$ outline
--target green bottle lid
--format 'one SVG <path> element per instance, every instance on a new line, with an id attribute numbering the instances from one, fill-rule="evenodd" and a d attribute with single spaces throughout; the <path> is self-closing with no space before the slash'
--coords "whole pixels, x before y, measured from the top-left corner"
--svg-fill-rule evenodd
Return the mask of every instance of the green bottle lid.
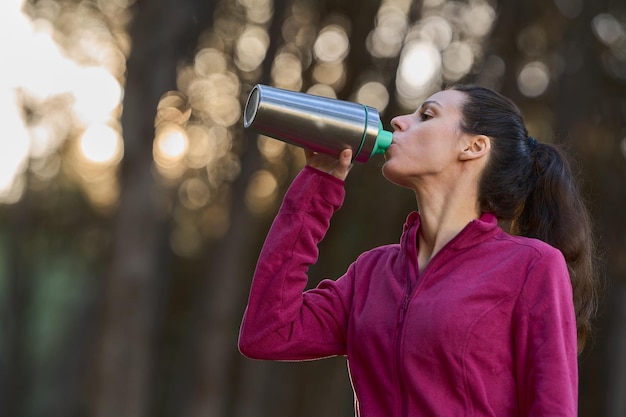
<path id="1" fill-rule="evenodd" d="M 392 132 L 387 131 L 383 129 L 382 121 L 379 126 L 379 130 L 374 147 L 373 152 L 372 150 L 372 155 L 377 154 L 384 154 L 387 149 L 392 143 Z"/>

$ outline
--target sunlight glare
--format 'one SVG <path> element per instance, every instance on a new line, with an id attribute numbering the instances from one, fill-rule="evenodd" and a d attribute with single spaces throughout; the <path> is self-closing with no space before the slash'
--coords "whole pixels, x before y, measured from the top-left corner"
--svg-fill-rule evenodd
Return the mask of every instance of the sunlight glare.
<path id="1" fill-rule="evenodd" d="M 30 142 L 28 132 L 23 123 L 22 117 L 18 110 L 16 97 L 14 93 L 5 91 L 0 97 L 0 112 L 3 116 L 3 135 L 0 136 L 0 165 L 0 202 L 9 203 L 15 202 L 21 195 L 21 191 L 16 194 L 16 188 L 19 184 L 19 176 L 25 168 L 27 162 Z"/>
<path id="2" fill-rule="evenodd" d="M 63 56 L 58 46 L 52 38 L 52 34 L 48 32 L 32 31 L 27 38 L 20 40 L 21 47 L 28 52 L 20 54 L 18 60 L 13 63 L 19 72 L 19 84 L 28 94 L 43 100 L 53 96 L 68 92 L 78 67 L 75 63 Z"/>
<path id="3" fill-rule="evenodd" d="M 86 129 L 80 139 L 80 148 L 83 155 L 88 161 L 98 164 L 112 164 L 117 163 L 121 159 L 123 142 L 120 134 L 116 130 L 109 126 L 104 124 L 93 124 Z"/>
<path id="4" fill-rule="evenodd" d="M 106 121 L 111 117 L 111 113 L 120 105 L 122 97 L 122 87 L 112 74 L 102 67 L 87 67 L 79 69 L 73 82 L 72 91 L 75 98 L 74 111 L 84 124 L 88 124 Z"/>
<path id="5" fill-rule="evenodd" d="M 0 202 L 9 204 L 18 201 L 23 192 L 24 182 L 20 180 L 20 176 L 26 167 L 30 145 L 30 136 L 22 115 L 19 90 L 24 88 L 24 84 L 27 80 L 24 72 L 30 67 L 26 61 L 22 41 L 28 40 L 35 45 L 35 37 L 31 23 L 22 12 L 24 0 L 5 0 L 0 3 L 0 48 L 3 52 L 3 70 L 0 80 L 0 111 L 3 123 L 3 134 L 0 138 Z M 36 52 L 30 52 L 29 57 L 34 56 Z"/>
<path id="6" fill-rule="evenodd" d="M 10 142 L 0 144 L 0 186 L 1 190 L 21 188 L 25 182 L 22 177 L 29 161 L 37 172 L 47 172 L 42 178 L 52 178 L 56 169 L 41 169 L 36 167 L 55 167 L 59 162 L 59 151 L 66 140 L 74 136 L 76 131 L 84 131 L 76 140 L 76 160 L 69 158 L 64 162 L 74 165 L 77 171 L 84 170 L 76 177 L 83 179 L 93 171 L 93 163 L 105 166 L 112 183 L 114 170 L 109 170 L 109 165 L 119 163 L 123 152 L 120 134 L 104 124 L 116 117 L 115 110 L 120 108 L 123 93 L 120 81 L 104 66 L 122 74 L 124 58 L 118 45 L 123 43 L 121 38 L 113 41 L 109 30 L 114 30 L 98 18 L 97 14 L 89 14 L 79 8 L 65 8 L 54 2 L 28 2 L 17 0 L 7 0 L 0 3 L 0 48 L 3 54 L 3 75 L 0 81 L 0 110 L 5 117 L 3 128 L 9 133 Z M 50 157 L 58 162 L 48 164 Z M 123 8 L 123 1 L 119 1 L 118 8 Z"/>

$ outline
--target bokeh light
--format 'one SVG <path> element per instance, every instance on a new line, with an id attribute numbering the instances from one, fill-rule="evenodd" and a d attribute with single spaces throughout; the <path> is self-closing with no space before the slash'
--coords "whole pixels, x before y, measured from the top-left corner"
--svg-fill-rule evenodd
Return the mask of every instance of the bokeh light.
<path id="1" fill-rule="evenodd" d="M 85 158 L 89 161 L 98 164 L 113 164 L 118 163 L 122 155 L 123 144 L 120 132 L 105 124 L 92 124 L 84 131 L 80 139 L 80 148 Z"/>
<path id="2" fill-rule="evenodd" d="M 274 175 L 269 170 L 261 170 L 252 175 L 246 193 L 246 204 L 250 211 L 257 214 L 262 214 L 271 208 L 275 202 L 278 183 Z"/>
<path id="3" fill-rule="evenodd" d="M 178 222 L 170 235 L 170 247 L 175 254 L 181 257 L 192 257 L 198 254 L 203 241 L 202 236 L 197 228 L 193 227 L 189 222 Z"/>
<path id="4" fill-rule="evenodd" d="M 397 78 L 396 85 L 401 103 L 408 107 L 415 107 L 423 100 L 425 95 L 437 84 L 440 76 L 441 62 L 441 56 L 439 52 L 431 42 L 418 41 L 406 46 L 403 50 L 397 72 Z"/>
<path id="5" fill-rule="evenodd" d="M 282 52 L 275 58 L 271 74 L 273 83 L 277 87 L 295 91 L 299 91 L 302 86 L 302 65 L 297 56 L 289 52 Z"/>
<path id="6" fill-rule="evenodd" d="M 350 44 L 347 34 L 343 28 L 337 25 L 329 25 L 321 30 L 319 35 L 314 44 L 314 52 L 317 59 L 323 62 L 334 62 L 343 60 L 349 52 Z"/>
<path id="7" fill-rule="evenodd" d="M 266 53 L 270 40 L 267 31 L 260 27 L 256 26 L 248 26 L 242 33 L 238 39 L 235 51 L 235 62 L 238 68 L 247 72 L 257 69 L 262 63 L 265 58 Z"/>
<path id="8" fill-rule="evenodd" d="M 545 53 L 547 46 L 547 35 L 541 26 L 531 25 L 522 30 L 517 37 L 517 47 L 528 57 L 538 57 Z"/>
<path id="9" fill-rule="evenodd" d="M 626 35 L 626 31 L 620 22 L 613 15 L 606 13 L 602 13 L 595 17 L 592 22 L 592 27 L 595 34 L 602 42 L 609 46 L 613 46 L 623 42 Z"/>
<path id="10" fill-rule="evenodd" d="M 311 86 L 306 92 L 310 94 L 331 98 L 336 99 L 337 97 L 335 89 L 331 85 L 322 83 L 318 83 Z"/>
<path id="11" fill-rule="evenodd" d="M 372 32 L 368 35 L 367 47 L 371 55 L 378 58 L 389 58 L 397 56 L 400 52 L 402 46 L 402 42 L 408 27 L 408 18 L 405 12 L 397 5 L 384 2 L 377 14 L 376 26 Z"/>
<path id="12" fill-rule="evenodd" d="M 240 81 L 235 74 L 229 71 L 210 73 L 205 77 L 199 77 L 190 83 L 188 90 L 189 101 L 196 117 L 206 122 L 226 127 L 232 126 L 239 120 L 241 111 L 241 105 L 239 99 L 240 85 Z"/>
<path id="13" fill-rule="evenodd" d="M 371 81 L 363 84 L 358 90 L 356 96 L 356 102 L 361 103 L 376 108 L 379 112 L 383 112 L 389 103 L 389 94 L 386 87 L 381 82 Z"/>
<path id="14" fill-rule="evenodd" d="M 155 162 L 159 171 L 164 177 L 172 179 L 180 177 L 184 171 L 185 167 L 182 162 L 186 155 L 189 147 L 188 137 L 185 131 L 182 127 L 174 124 L 166 124 L 157 129 L 156 135 L 153 148 L 153 154 Z"/>
<path id="15" fill-rule="evenodd" d="M 443 16 L 433 15 L 424 18 L 423 20 L 419 21 L 413 30 L 411 35 L 416 36 L 425 41 L 430 43 L 440 51 L 446 49 L 452 40 L 454 35 L 453 29 L 450 23 Z"/>
<path id="16" fill-rule="evenodd" d="M 187 136 L 184 131 L 177 126 L 169 125 L 163 128 L 157 135 L 155 142 L 155 149 L 156 159 L 167 164 L 167 162 L 176 162 L 181 160 L 185 155 L 188 148 L 188 143 Z"/>
<path id="17" fill-rule="evenodd" d="M 453 42 L 444 50 L 442 55 L 443 67 L 443 76 L 448 81 L 456 81 L 460 79 L 468 73 L 469 73 L 474 63 L 474 53 L 470 45 L 464 42 Z"/>
<path id="18" fill-rule="evenodd" d="M 116 108 L 120 105 L 123 92 L 121 86 L 112 74 L 102 67 L 81 67 L 72 78 L 71 93 L 74 97 L 75 101 L 73 107 L 73 111 L 79 118 L 83 124 L 87 125 L 91 123 L 100 123 L 109 119 Z"/>
<path id="19" fill-rule="evenodd" d="M 263 24 L 269 21 L 273 14 L 273 0 L 237 0 L 237 2 L 245 8 L 246 12 L 246 16 L 249 21 L 258 24 Z"/>
<path id="20" fill-rule="evenodd" d="M 210 190 L 206 182 L 199 178 L 193 177 L 185 180 L 179 187 L 179 197 L 182 204 L 189 209 L 196 210 L 204 207 L 210 202 Z"/>
<path id="21" fill-rule="evenodd" d="M 493 24 L 496 18 L 496 13 L 491 4 L 485 1 L 475 1 L 470 3 L 470 7 L 466 11 L 463 18 L 464 23 L 468 33 L 471 37 L 478 38 L 483 38 L 489 34 L 493 26 Z"/>
<path id="22" fill-rule="evenodd" d="M 206 77 L 212 74 L 219 73 L 225 73 L 228 69 L 227 59 L 224 53 L 214 48 L 203 48 L 196 54 L 193 67 L 197 75 L 201 77 Z"/>
<path id="23" fill-rule="evenodd" d="M 550 84 L 550 75 L 548 67 L 543 63 L 536 60 L 525 65 L 520 72 L 517 79 L 518 87 L 520 91 L 523 94 L 528 97 L 537 97 L 543 94 Z"/>
<path id="24" fill-rule="evenodd" d="M 570 19 L 576 18 L 581 12 L 583 7 L 583 0 L 555 0 L 555 4 L 562 15 Z"/>
<path id="25" fill-rule="evenodd" d="M 257 142 L 257 145 L 261 153 L 267 160 L 272 161 L 279 162 L 284 153 L 287 145 L 285 142 L 274 139 L 266 136 L 260 135 Z"/>
<path id="26" fill-rule="evenodd" d="M 346 72 L 344 63 L 340 60 L 335 62 L 321 62 L 316 65 L 313 71 L 313 78 L 316 82 L 330 86 L 337 90 L 341 89 L 345 81 Z"/>

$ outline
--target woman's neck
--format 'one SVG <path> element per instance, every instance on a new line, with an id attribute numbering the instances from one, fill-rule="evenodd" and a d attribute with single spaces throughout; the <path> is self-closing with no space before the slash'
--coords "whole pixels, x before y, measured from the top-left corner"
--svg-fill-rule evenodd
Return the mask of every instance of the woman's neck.
<path id="1" fill-rule="evenodd" d="M 470 190 L 474 188 L 469 184 L 458 184 L 448 189 L 435 188 L 435 192 L 420 188 L 416 188 L 416 197 L 420 213 L 421 221 L 418 237 L 418 259 L 420 274 L 425 269 L 435 255 L 465 227 L 469 222 L 481 216 L 477 201 L 477 190 Z"/>

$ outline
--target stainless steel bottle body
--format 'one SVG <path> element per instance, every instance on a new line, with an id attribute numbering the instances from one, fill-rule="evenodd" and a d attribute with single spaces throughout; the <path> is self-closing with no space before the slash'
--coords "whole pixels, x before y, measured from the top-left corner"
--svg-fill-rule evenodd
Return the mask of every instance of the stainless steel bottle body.
<path id="1" fill-rule="evenodd" d="M 383 153 L 391 141 L 391 134 L 383 130 L 378 111 L 374 108 L 360 104 L 262 85 L 256 85 L 250 93 L 244 111 L 244 128 L 251 128 L 259 133 L 302 147 L 326 154 L 337 155 L 344 149 L 349 148 L 353 149 L 353 159 L 359 162 L 365 162 L 375 153 Z M 381 132 L 384 137 L 381 141 Z"/>

